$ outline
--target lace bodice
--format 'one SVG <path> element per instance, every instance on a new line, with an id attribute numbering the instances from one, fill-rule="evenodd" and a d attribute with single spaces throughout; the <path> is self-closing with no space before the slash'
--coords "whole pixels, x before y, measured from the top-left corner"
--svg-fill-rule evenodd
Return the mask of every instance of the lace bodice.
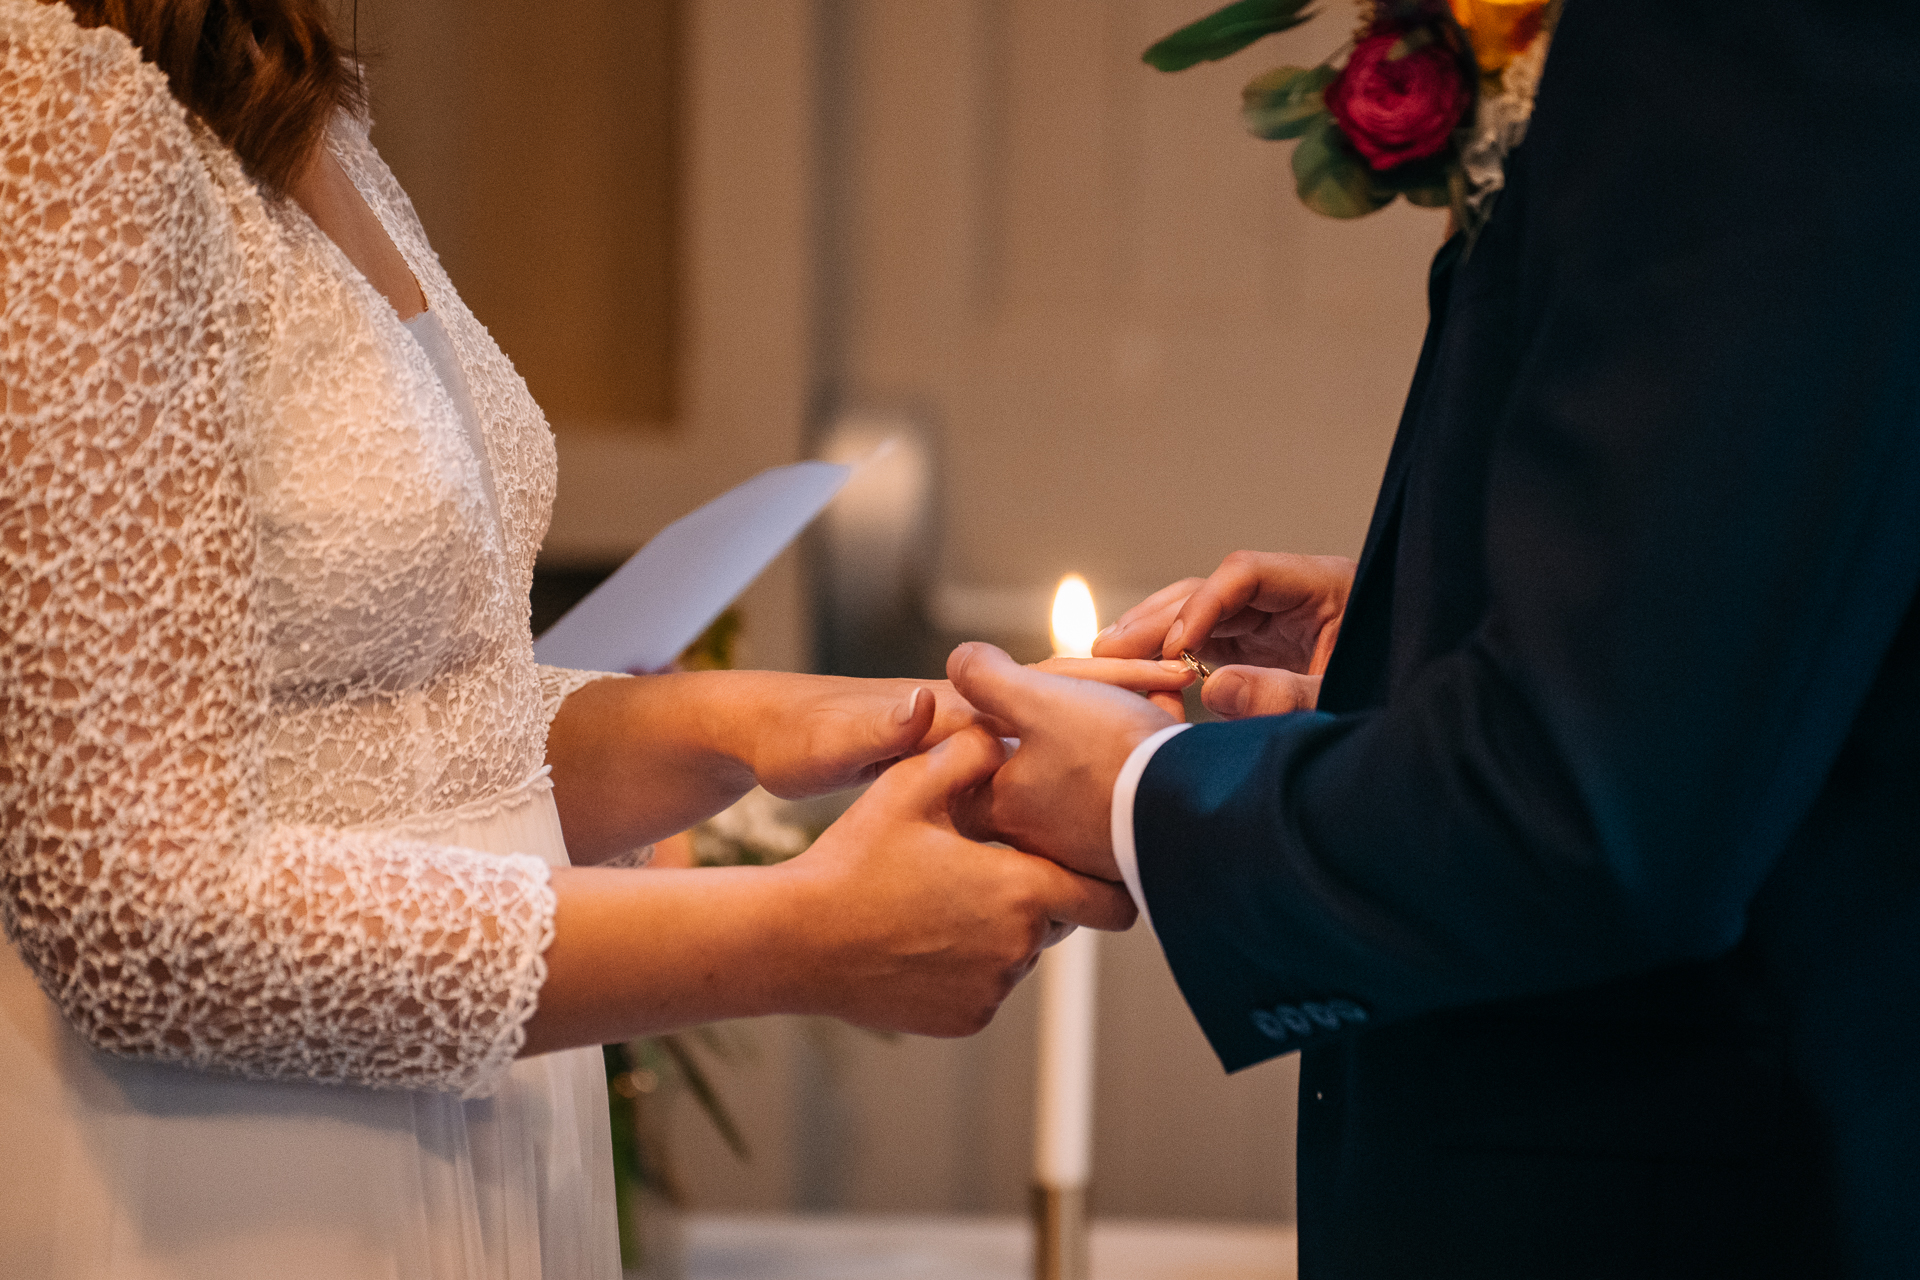
<path id="1" fill-rule="evenodd" d="M 4 267 L 0 511 L 0 816 L 0 920 L 51 996 L 93 1043 L 109 1051 L 266 1076 L 484 1092 L 518 1049 L 542 979 L 554 908 L 544 863 L 410 841 L 404 821 L 506 793 L 540 768 L 550 713 L 586 677 L 535 668 L 528 633 L 527 587 L 554 490 L 552 438 L 523 384 L 451 287 L 403 194 L 368 143 L 364 121 L 339 120 L 327 141 L 412 268 L 458 355 L 482 426 L 499 513 L 450 395 L 393 310 L 294 203 L 265 196 L 117 31 L 78 29 L 65 6 L 0 0 L 0 267 Z"/>

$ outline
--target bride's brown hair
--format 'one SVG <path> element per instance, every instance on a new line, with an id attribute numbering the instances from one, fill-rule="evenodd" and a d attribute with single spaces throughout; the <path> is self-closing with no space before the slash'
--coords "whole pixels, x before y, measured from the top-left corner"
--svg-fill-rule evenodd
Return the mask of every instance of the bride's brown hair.
<path id="1" fill-rule="evenodd" d="M 83 26 L 111 26 L 123 32 L 168 78 L 173 95 L 236 152 L 251 173 L 276 193 L 284 194 L 310 156 L 333 112 L 364 105 L 364 86 L 333 37 L 324 0 L 64 0 Z"/>

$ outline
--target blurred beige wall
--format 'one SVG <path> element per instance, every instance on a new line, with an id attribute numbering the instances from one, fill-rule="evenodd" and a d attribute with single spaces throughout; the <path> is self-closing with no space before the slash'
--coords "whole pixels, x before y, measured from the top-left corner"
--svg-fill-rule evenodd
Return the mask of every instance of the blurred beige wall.
<path id="1" fill-rule="evenodd" d="M 1169 77 L 1144 67 L 1138 53 L 1154 39 L 1209 8 L 1205 0 L 977 0 L 973 3 L 846 0 L 829 8 L 840 15 L 846 141 L 840 379 L 851 399 L 923 405 L 944 427 L 947 462 L 945 580 L 952 588 L 1045 588 L 1070 569 L 1117 593 L 1208 570 L 1236 547 L 1357 552 L 1424 325 L 1424 269 L 1442 235 L 1442 215 L 1401 205 L 1360 222 L 1335 223 L 1306 211 L 1292 196 L 1288 146 L 1253 140 L 1238 125 L 1239 86 L 1267 66 L 1320 60 L 1347 36 L 1342 9 L 1233 59 Z"/>
<path id="2" fill-rule="evenodd" d="M 544 235 L 590 246 L 672 227 L 671 402 L 663 420 L 606 410 L 621 395 L 549 393 L 563 470 L 548 563 L 617 559 L 693 505 L 767 466 L 796 459 L 823 415 L 876 409 L 910 414 L 939 432 L 942 468 L 939 600 L 954 630 L 1031 612 L 1040 631 L 1047 587 L 1068 569 L 1091 577 L 1105 613 L 1240 546 L 1356 553 L 1424 326 L 1424 267 L 1442 232 L 1438 215 L 1401 206 L 1350 225 L 1317 219 L 1292 199 L 1285 146 L 1251 140 L 1237 126 L 1238 87 L 1269 65 L 1319 60 L 1346 36 L 1343 9 L 1225 63 L 1162 77 L 1137 61 L 1146 43 L 1210 7 L 1204 0 L 683 0 L 673 72 L 587 0 L 528 7 L 499 0 L 365 0 L 362 40 L 374 50 L 376 138 L 411 190 L 456 279 L 494 280 L 498 261 Z M 689 1187 L 701 1207 L 1012 1211 L 1022 1206 L 1028 1159 L 1034 992 L 1019 991 L 990 1030 L 967 1042 L 883 1041 L 827 1023 L 773 1018 L 746 1028 L 755 1053 L 720 1076 L 757 1152 L 740 1166 L 686 1104 L 674 1120 Z M 1227 1079 L 1209 1054 L 1145 930 L 1103 940 L 1095 1200 L 1099 1213 L 1274 1219 L 1291 1214 L 1293 1061 L 1280 1060 Z M 673 165 L 664 213 L 629 216 L 627 192 L 660 188 L 567 177 L 566 164 L 503 174 L 491 139 L 509 134 L 581 163 L 583 137 L 661 138 Z M 748 594 L 748 659 L 761 666 L 803 667 L 807 630 L 800 576 L 787 557 Z M 619 86 L 652 73 L 680 86 L 675 128 L 650 135 L 620 114 L 655 100 Z M 572 289 L 606 294 L 551 274 L 540 342 L 563 346 Z M 513 356 L 547 349 L 482 310 Z M 618 360 L 598 357 L 589 378 L 619 384 Z"/>

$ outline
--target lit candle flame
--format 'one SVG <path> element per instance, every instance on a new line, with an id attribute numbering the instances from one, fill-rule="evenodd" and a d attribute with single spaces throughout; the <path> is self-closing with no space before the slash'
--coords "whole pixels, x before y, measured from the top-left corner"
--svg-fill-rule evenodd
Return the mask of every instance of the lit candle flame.
<path id="1" fill-rule="evenodd" d="M 1097 616 L 1093 599 L 1087 582 L 1078 574 L 1071 574 L 1062 579 L 1054 597 L 1051 624 L 1053 647 L 1056 656 L 1084 658 L 1091 657 L 1091 648 L 1098 630 Z"/>

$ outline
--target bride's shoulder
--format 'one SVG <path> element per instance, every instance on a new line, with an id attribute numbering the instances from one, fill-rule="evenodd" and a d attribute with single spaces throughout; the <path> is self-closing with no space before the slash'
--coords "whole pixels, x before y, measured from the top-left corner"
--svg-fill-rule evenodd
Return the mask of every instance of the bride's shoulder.
<path id="1" fill-rule="evenodd" d="M 68 77 L 70 84 L 84 84 L 104 78 L 116 79 L 138 72 L 143 60 L 124 33 L 109 25 L 83 26 L 65 4 L 43 0 L 0 0 L 0 56 L 15 73 L 37 65 Z M 155 68 L 147 68 L 163 87 L 166 81 Z"/>
<path id="2" fill-rule="evenodd" d="M 67 252 L 83 229 L 106 225 L 177 243 L 208 224 L 217 204 L 209 180 L 207 161 L 185 108 L 173 97 L 163 72 L 145 60 L 122 32 L 110 27 L 83 27 L 64 4 L 24 0 L 0 0 L 0 218 L 27 248 L 37 244 L 48 253 Z"/>
<path id="3" fill-rule="evenodd" d="M 61 43 L 87 31 L 78 24 L 72 12 L 65 4 L 43 0 L 0 0 L 0 40 L 11 41 Z"/>
<path id="4" fill-rule="evenodd" d="M 89 344 L 128 343 L 128 350 L 168 334 L 167 318 L 186 316 L 236 332 L 248 314 L 234 296 L 256 278 L 223 181 L 159 70 L 143 60 L 121 31 L 80 26 L 66 6 L 27 0 L 0 0 L 0 258 L 0 290 L 10 318 L 34 318 L 16 333 L 21 358 L 56 379 L 64 354 Z"/>
<path id="5" fill-rule="evenodd" d="M 34 151 L 36 160 L 49 161 L 48 150 L 105 150 L 116 127 L 139 122 L 144 144 L 163 151 L 190 146 L 191 133 L 186 110 L 173 98 L 163 73 L 142 57 L 123 32 L 110 26 L 82 27 L 66 4 L 29 0 L 0 0 L 0 122 L 0 149 Z"/>

